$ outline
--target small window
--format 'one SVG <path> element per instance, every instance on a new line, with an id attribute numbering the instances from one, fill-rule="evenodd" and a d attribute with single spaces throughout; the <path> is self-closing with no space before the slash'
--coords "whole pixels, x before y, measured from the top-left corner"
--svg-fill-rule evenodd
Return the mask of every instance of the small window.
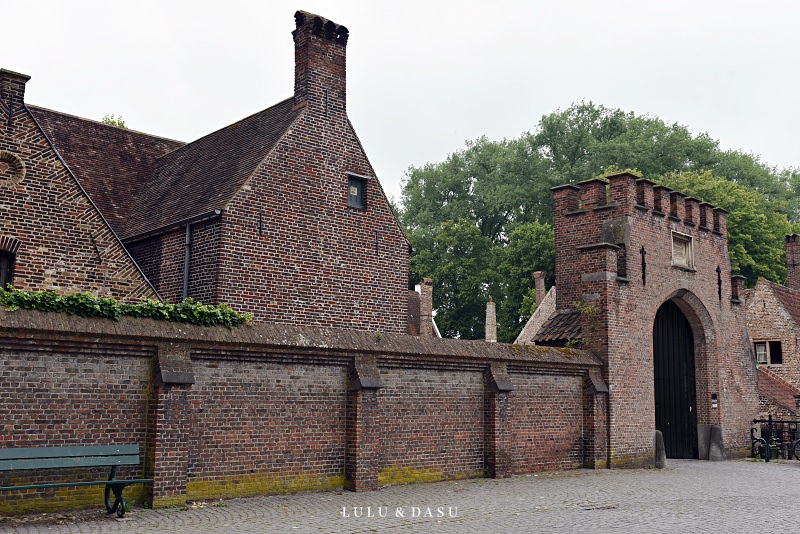
<path id="1" fill-rule="evenodd" d="M 767 348 L 767 344 L 763 342 L 757 342 L 755 344 L 756 362 L 760 364 L 768 364 Z"/>
<path id="2" fill-rule="evenodd" d="M 348 207 L 361 210 L 365 209 L 366 180 L 358 177 L 350 176 L 348 183 Z"/>
<path id="3" fill-rule="evenodd" d="M 756 363 L 760 364 L 781 365 L 782 363 L 782 347 L 780 341 L 763 341 L 759 342 L 755 342 L 754 347 L 756 359 Z"/>
<path id="4" fill-rule="evenodd" d="M 690 269 L 694 268 L 692 244 L 692 240 L 691 236 L 686 235 L 673 232 L 672 236 L 673 240 L 673 247 L 672 264 L 675 266 Z"/>
<path id="5" fill-rule="evenodd" d="M 13 273 L 15 258 L 15 254 L 5 251 L 0 251 L 0 288 L 6 289 L 6 286 L 13 283 Z"/>
<path id="6" fill-rule="evenodd" d="M 769 347 L 769 358 L 771 364 L 782 364 L 782 350 L 780 341 L 771 341 L 768 343 Z"/>

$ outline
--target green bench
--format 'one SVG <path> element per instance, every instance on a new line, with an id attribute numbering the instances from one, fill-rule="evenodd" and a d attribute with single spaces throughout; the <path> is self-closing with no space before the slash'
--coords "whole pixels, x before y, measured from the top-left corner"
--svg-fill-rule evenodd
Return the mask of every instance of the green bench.
<path id="1" fill-rule="evenodd" d="M 70 446 L 56 447 L 10 448 L 0 449 L 0 471 L 6 471 L 106 466 L 112 466 L 107 480 L 52 483 L 10 486 L 0 486 L 0 491 L 22 490 L 67 487 L 105 485 L 104 501 L 108 514 L 115 513 L 122 518 L 125 513 L 125 503 L 121 494 L 126 485 L 152 483 L 154 479 L 138 479 L 116 480 L 117 467 L 127 465 L 139 465 L 139 445 L 111 445 L 109 446 Z M 113 492 L 113 504 L 111 497 Z"/>

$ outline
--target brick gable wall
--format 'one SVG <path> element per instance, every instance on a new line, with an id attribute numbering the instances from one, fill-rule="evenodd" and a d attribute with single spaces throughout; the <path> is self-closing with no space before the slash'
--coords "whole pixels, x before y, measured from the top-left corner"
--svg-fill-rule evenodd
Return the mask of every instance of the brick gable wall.
<path id="1" fill-rule="evenodd" d="M 62 163 L 23 103 L 25 77 L 2 70 L 2 88 L 0 98 L 7 106 L 10 96 L 14 95 L 13 116 L 9 124 L 8 106 L 0 108 L 0 149 L 20 158 L 25 166 L 24 179 L 14 183 L 0 179 L 0 240 L 14 240 L 17 246 L 14 273 L 14 287 L 27 290 L 53 290 L 63 293 L 86 291 L 127 301 L 156 295 L 114 234 Z"/>
<path id="2" fill-rule="evenodd" d="M 775 294 L 770 282 L 760 279 L 748 297 L 747 306 L 748 330 L 752 341 L 781 341 L 783 363 L 779 365 L 768 365 L 764 366 L 773 373 L 796 387 L 800 387 L 800 344 L 798 340 L 800 328 Z"/>
<path id="3" fill-rule="evenodd" d="M 337 120 L 309 110 L 297 121 L 223 213 L 220 265 L 220 299 L 238 310 L 253 313 L 258 321 L 352 328 L 401 333 L 407 330 L 407 280 L 408 246 L 377 180 L 367 179 L 365 211 L 347 207 L 348 172 L 371 177 L 374 173 L 350 124 L 342 116 Z M 263 217 L 260 234 L 258 217 Z"/>

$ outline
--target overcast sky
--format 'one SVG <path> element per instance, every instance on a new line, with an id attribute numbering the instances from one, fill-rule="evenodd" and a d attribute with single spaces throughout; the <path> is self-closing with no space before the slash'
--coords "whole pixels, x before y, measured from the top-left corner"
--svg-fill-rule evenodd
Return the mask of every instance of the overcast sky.
<path id="1" fill-rule="evenodd" d="M 800 121 L 800 2 L 786 1 L 539 1 L 334 1 L 330 0 L 210 1 L 78 1 L 0 0 L 4 23 L 0 67 L 31 75 L 25 94 L 28 103 L 98 120 L 107 114 L 120 114 L 131 129 L 188 142 L 293 95 L 293 13 L 298 9 L 311 11 L 350 29 L 348 45 L 348 114 L 388 195 L 398 197 L 405 169 L 440 160 L 482 134 L 492 139 L 512 138 L 534 128 L 541 116 L 583 100 L 685 124 L 695 133 L 707 132 L 725 148 L 742 149 L 777 167 L 800 167 L 797 132 Z"/>

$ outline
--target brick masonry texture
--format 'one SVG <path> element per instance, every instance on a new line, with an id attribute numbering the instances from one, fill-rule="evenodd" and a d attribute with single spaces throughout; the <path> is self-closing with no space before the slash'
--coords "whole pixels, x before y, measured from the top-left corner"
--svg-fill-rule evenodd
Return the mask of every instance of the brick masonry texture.
<path id="1" fill-rule="evenodd" d="M 747 304 L 748 331 L 753 343 L 758 342 L 780 341 L 782 351 L 782 363 L 759 364 L 760 371 L 778 377 L 762 387 L 762 380 L 759 383 L 762 417 L 772 413 L 774 417 L 788 418 L 796 418 L 796 405 L 793 401 L 792 397 L 800 386 L 800 347 L 798 343 L 798 326 L 797 317 L 800 310 L 800 290 L 778 285 L 762 278 L 758 280 L 754 288 L 748 291 Z M 787 241 L 787 263 L 792 263 L 795 252 L 796 241 L 789 242 L 789 238 L 794 236 L 788 236 Z M 793 271 L 791 276 L 797 276 Z"/>
<path id="2" fill-rule="evenodd" d="M 588 347 L 605 362 L 604 376 L 610 389 L 608 412 L 610 430 L 609 456 L 612 465 L 646 464 L 651 461 L 655 417 L 653 363 L 653 328 L 656 312 L 666 300 L 673 300 L 690 322 L 695 340 L 697 425 L 722 425 L 725 445 L 731 453 L 748 445 L 748 423 L 758 412 L 755 369 L 749 352 L 744 305 L 733 292 L 724 211 L 624 173 L 603 180 L 591 180 L 576 186 L 565 186 L 554 189 L 557 298 L 557 309 L 567 312 L 579 301 L 590 313 L 583 313 L 583 336 L 589 339 Z M 692 238 L 694 265 L 689 269 L 673 265 L 673 236 L 674 231 Z M 711 394 L 719 395 L 719 408 L 712 409 Z"/>
<path id="3" fill-rule="evenodd" d="M 23 310 L 0 313 L 0 350 L 3 365 L 0 386 L 0 413 L 3 419 L 2 447 L 101 443 L 137 443 L 142 445 L 142 466 L 127 473 L 156 479 L 151 488 L 129 488 L 128 499 L 148 500 L 161 507 L 192 500 L 346 487 L 361 492 L 390 484 L 509 474 L 588 465 L 588 445 L 596 438 L 586 432 L 606 433 L 605 425 L 593 407 L 604 402 L 605 393 L 587 394 L 587 384 L 598 384 L 601 363 L 587 351 L 440 339 L 339 329 L 325 329 L 273 324 L 234 329 L 200 327 L 124 317 L 119 322 Z M 98 506 L 97 492 L 60 492 L 57 497 L 41 492 L 0 494 L 0 512 Z M 44 479 L 53 473 L 4 473 L 2 483 L 20 483 Z M 102 477 L 101 473 L 77 472 L 77 476 Z"/>
<path id="4" fill-rule="evenodd" d="M 137 300 L 144 296 L 155 298 L 156 294 L 96 208 L 63 163 L 24 104 L 25 76 L 3 70 L 0 74 L 0 119 L 0 150 L 13 154 L 24 162 L 25 174 L 21 181 L 0 180 L 0 243 L 14 240 L 17 246 L 14 273 L 14 287 L 21 289 L 37 290 L 44 289 L 63 293 L 86 291 L 123 300 Z M 8 106 L 9 102 L 14 102 L 11 115 Z"/>

